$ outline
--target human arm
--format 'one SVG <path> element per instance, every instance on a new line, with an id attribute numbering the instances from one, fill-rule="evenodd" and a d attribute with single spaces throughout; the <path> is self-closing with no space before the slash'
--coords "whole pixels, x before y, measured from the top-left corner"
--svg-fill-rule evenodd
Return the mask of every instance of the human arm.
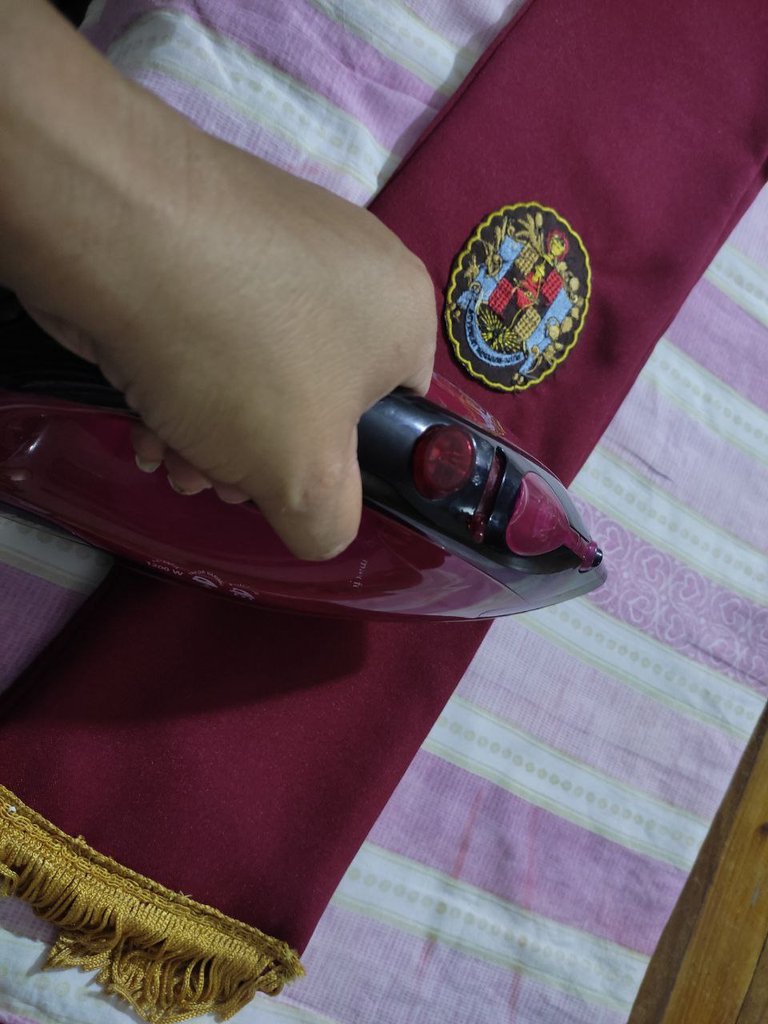
<path id="1" fill-rule="evenodd" d="M 356 424 L 364 409 L 398 385 L 427 390 L 435 336 L 434 294 L 424 267 L 373 215 L 203 133 L 147 92 L 122 78 L 42 0 L 0 0 L 0 251 L 0 275 L 64 344 L 95 360 L 165 446 L 168 471 L 180 482 L 193 466 L 226 495 L 232 487 L 253 499 L 294 552 L 304 557 L 327 557 L 355 535 L 360 511 L 360 479 L 356 461 Z M 143 435 L 144 452 L 151 455 L 151 434 Z"/>

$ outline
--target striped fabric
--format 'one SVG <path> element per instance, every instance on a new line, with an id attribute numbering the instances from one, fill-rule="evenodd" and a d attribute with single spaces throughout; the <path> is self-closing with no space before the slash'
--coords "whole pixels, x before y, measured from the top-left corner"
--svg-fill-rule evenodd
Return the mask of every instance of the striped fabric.
<path id="1" fill-rule="evenodd" d="M 765 701 L 768 678 L 768 598 L 765 509 L 768 505 L 768 194 L 764 192 L 721 251 L 670 328 L 572 488 L 584 515 L 605 550 L 611 579 L 595 596 L 494 624 L 464 678 L 345 877 L 305 954 L 308 976 L 275 1000 L 259 999 L 236 1018 L 246 1024 L 621 1024 L 627 1020 L 642 975 Z M 240 0 L 96 0 L 85 30 L 118 66 L 210 131 L 362 204 L 372 198 L 423 127 L 517 5 L 503 0 L 386 0 L 297 0 L 279 5 Z M 0 519 L 0 676 L 6 685 L 57 631 L 106 571 L 110 561 L 99 552 L 8 516 Z M 52 931 L 17 901 L 0 905 L 0 1023 L 128 1024 L 135 1017 L 101 995 L 87 974 L 70 970 L 41 975 L 36 969 Z"/>

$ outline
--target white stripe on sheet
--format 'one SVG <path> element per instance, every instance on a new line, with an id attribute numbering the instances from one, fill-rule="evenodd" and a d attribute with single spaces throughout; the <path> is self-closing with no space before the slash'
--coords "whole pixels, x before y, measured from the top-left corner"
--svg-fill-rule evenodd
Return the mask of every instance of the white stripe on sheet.
<path id="1" fill-rule="evenodd" d="M 81 23 L 80 27 L 81 31 L 92 28 L 99 22 L 103 13 L 107 0 L 92 0 Z"/>
<path id="2" fill-rule="evenodd" d="M 258 1000 L 258 1007 L 257 1014 L 250 1019 L 253 1024 L 284 1024 L 284 1022 L 294 1022 L 294 1024 L 337 1024 L 338 1019 L 319 1014 L 304 1007 L 261 996 Z M 205 1016 L 199 1020 L 203 1022 L 214 1021 L 212 1017 Z M 290 988 L 288 991 L 290 999 Z"/>
<path id="3" fill-rule="evenodd" d="M 396 157 L 378 142 L 366 126 L 330 101 L 234 42 L 206 29 L 193 19 L 177 12 L 160 11 L 140 17 L 110 48 L 107 55 L 115 66 L 134 77 L 142 71 L 157 71 L 189 84 L 303 150 L 313 159 L 360 182 L 373 194 L 391 174 L 398 161 Z"/>
<path id="4" fill-rule="evenodd" d="M 86 594 L 90 594 L 106 575 L 112 564 L 112 558 L 101 551 L 75 538 L 43 525 L 21 519 L 4 510 L 0 516 L 0 563 L 16 568 L 64 588 Z"/>
<path id="5" fill-rule="evenodd" d="M 651 383 L 668 400 L 694 419 L 703 424 L 728 443 L 740 449 L 751 457 L 768 465 L 768 414 L 685 354 L 666 338 L 662 337 L 643 370 L 643 380 Z"/>
<path id="6" fill-rule="evenodd" d="M 128 1015 L 117 999 L 104 998 L 93 984 L 97 971 L 85 972 L 75 968 L 45 972 L 40 970 L 50 949 L 49 943 L 2 929 L 0 933 L 0 1009 L 42 1024 L 128 1024 L 139 1020 L 132 1015 Z M 24 1001 L 18 998 L 19 992 L 25 995 Z"/>
<path id="7" fill-rule="evenodd" d="M 445 95 L 450 95 L 461 82 L 479 55 L 477 51 L 467 48 L 459 49 L 428 26 L 404 4 L 394 2 L 380 3 L 369 0 L 358 0 L 353 4 L 344 4 L 328 0 L 309 0 L 327 17 L 341 24 L 345 30 L 353 33 L 387 57 Z"/>
<path id="8" fill-rule="evenodd" d="M 577 600 L 528 613 L 516 620 L 516 626 L 531 630 L 582 661 L 685 714 L 743 740 L 748 739 L 764 707 L 764 698 L 753 690 L 705 665 L 700 664 L 638 629 L 603 611 L 588 599 Z"/>
<path id="9" fill-rule="evenodd" d="M 340 884 L 332 903 L 418 936 L 434 940 L 478 958 L 516 970 L 595 1003 L 625 1010 L 630 1008 L 649 959 L 612 942 L 527 911 L 459 879 L 366 842 Z"/>
<path id="10" fill-rule="evenodd" d="M 604 446 L 597 445 L 571 487 L 572 492 L 613 518 L 628 530 L 698 571 L 703 576 L 761 605 L 768 605 L 768 558 L 761 552 L 727 531 L 707 521 L 693 510 L 671 497 Z"/>
<path id="11" fill-rule="evenodd" d="M 617 780 L 560 752 L 458 696 L 453 696 L 423 745 L 423 749 L 458 767 L 484 778 L 535 805 L 632 850 L 689 870 L 708 828 L 708 822 Z"/>

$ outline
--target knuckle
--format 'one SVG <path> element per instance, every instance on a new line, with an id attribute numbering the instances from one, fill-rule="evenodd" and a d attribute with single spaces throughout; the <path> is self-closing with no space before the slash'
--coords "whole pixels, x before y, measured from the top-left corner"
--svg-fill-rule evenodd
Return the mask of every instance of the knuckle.
<path id="1" fill-rule="evenodd" d="M 304 560 L 317 561 L 327 561 L 342 553 L 355 539 L 355 534 L 349 534 L 339 538 L 339 536 L 315 538 L 308 538 L 301 548 L 295 551 L 296 555 Z"/>
<path id="2" fill-rule="evenodd" d="M 284 482 L 284 495 L 290 508 L 296 511 L 309 511 L 328 504 L 333 501 L 339 490 L 348 479 L 355 467 L 345 453 L 336 453 L 332 451 L 325 451 L 321 449 L 311 453 L 311 460 L 297 473 Z"/>
<path id="3" fill-rule="evenodd" d="M 333 557 L 347 547 L 356 538 L 361 510 L 350 499 L 349 479 L 356 469 L 343 460 L 327 457 L 321 458 L 303 478 L 291 480 L 281 491 L 272 521 L 280 533 L 284 533 L 287 526 L 290 532 L 289 548 L 299 557 L 310 560 L 326 560 Z"/>
<path id="4" fill-rule="evenodd" d="M 409 327 L 411 353 L 420 359 L 428 359 L 435 349 L 437 333 L 437 307 L 434 284 L 421 260 L 409 252 L 408 264 L 409 268 L 400 291 L 403 307 L 407 312 L 407 323 Z"/>

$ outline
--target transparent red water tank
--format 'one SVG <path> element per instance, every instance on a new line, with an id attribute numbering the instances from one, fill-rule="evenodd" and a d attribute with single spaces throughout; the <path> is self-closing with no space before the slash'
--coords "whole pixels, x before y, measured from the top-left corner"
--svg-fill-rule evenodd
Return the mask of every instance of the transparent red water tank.
<path id="1" fill-rule="evenodd" d="M 471 478 L 475 465 L 475 449 L 473 439 L 469 433 L 457 426 L 447 425 L 433 427 L 422 436 L 414 447 L 412 468 L 414 484 L 421 495 L 430 499 L 446 497 L 462 488 Z"/>

